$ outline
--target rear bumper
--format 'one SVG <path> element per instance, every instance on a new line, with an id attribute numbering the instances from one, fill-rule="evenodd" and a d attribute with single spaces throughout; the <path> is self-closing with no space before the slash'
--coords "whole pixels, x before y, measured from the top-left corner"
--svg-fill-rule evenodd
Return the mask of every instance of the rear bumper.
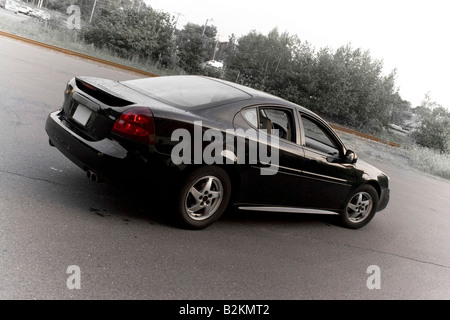
<path id="1" fill-rule="evenodd" d="M 147 184 L 161 178 L 161 174 L 168 174 L 167 170 L 162 170 L 163 166 L 167 167 L 159 156 L 158 156 L 150 146 L 144 156 L 141 151 L 137 157 L 136 153 L 127 149 L 117 141 L 106 138 L 99 141 L 90 141 L 84 138 L 71 129 L 69 124 L 60 116 L 60 111 L 54 111 L 48 116 L 45 127 L 51 143 L 55 147 L 70 160 L 84 171 L 94 171 L 101 179 L 112 182 L 130 184 L 134 185 L 143 183 Z"/>

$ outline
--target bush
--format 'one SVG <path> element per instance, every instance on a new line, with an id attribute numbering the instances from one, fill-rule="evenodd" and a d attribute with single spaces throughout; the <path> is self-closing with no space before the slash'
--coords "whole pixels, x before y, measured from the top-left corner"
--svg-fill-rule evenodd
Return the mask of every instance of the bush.
<path id="1" fill-rule="evenodd" d="M 412 136 L 418 144 L 422 146 L 440 151 L 442 153 L 448 153 L 450 150 L 450 114 L 446 110 L 441 107 L 434 110 L 430 113 L 425 116 L 420 127 L 418 131 L 414 132 Z"/>

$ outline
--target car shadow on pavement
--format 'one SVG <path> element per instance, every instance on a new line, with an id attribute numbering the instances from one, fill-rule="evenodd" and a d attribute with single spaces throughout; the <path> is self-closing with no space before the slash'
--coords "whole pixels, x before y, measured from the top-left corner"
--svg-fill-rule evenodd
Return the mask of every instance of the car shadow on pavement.
<path id="1" fill-rule="evenodd" d="M 52 195 L 52 201 L 57 201 L 60 205 L 70 209 L 75 212 L 80 212 L 89 216 L 94 215 L 101 218 L 119 218 L 126 224 L 139 221 L 153 225 L 184 229 L 174 219 L 173 199 L 163 197 L 159 194 L 150 192 L 144 188 L 137 190 L 128 188 L 124 186 L 106 182 L 100 183 L 93 183 L 78 175 L 71 178 L 71 183 L 63 188 L 56 185 Z M 339 225 L 335 216 L 293 213 L 245 211 L 230 207 L 215 224 L 260 226 L 264 225 L 295 226 Z"/>
<path id="2" fill-rule="evenodd" d="M 249 211 L 239 210 L 238 208 L 227 211 L 218 222 L 223 221 L 232 224 L 238 223 L 239 224 L 265 225 L 278 226 L 282 227 L 285 226 L 299 226 L 299 227 L 323 225 L 330 226 L 339 226 L 338 217 L 333 215 L 324 215 L 297 213 L 275 212 L 267 212 Z"/>

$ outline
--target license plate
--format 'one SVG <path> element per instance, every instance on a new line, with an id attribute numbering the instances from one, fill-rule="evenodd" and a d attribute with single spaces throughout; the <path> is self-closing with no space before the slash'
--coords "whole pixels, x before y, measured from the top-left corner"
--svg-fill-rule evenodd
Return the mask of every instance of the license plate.
<path id="1" fill-rule="evenodd" d="M 84 126 L 86 126 L 87 122 L 88 122 L 90 117 L 92 113 L 92 111 L 86 107 L 82 105 L 78 105 L 78 106 L 72 118 L 79 123 Z"/>

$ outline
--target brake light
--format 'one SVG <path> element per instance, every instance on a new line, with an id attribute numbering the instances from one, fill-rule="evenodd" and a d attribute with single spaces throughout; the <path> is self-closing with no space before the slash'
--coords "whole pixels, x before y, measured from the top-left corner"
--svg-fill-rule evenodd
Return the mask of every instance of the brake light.
<path id="1" fill-rule="evenodd" d="M 81 82 L 83 86 L 93 91 L 98 91 L 96 90 L 98 89 L 93 86 L 85 82 Z"/>
<path id="2" fill-rule="evenodd" d="M 148 108 L 144 107 L 139 107 L 126 110 L 115 123 L 111 131 L 122 136 L 142 143 L 153 145 L 155 144 L 155 135 L 154 120 L 152 112 Z"/>

